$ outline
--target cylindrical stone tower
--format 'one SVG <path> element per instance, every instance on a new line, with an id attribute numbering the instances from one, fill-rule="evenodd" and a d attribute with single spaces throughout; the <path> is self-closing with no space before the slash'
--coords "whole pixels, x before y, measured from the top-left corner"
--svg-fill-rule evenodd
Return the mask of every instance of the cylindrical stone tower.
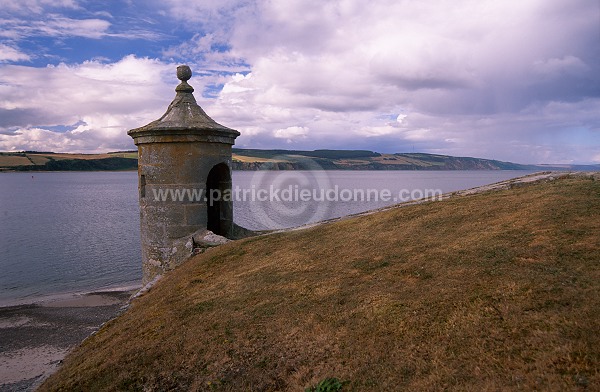
<path id="1" fill-rule="evenodd" d="M 184 65 L 177 67 L 177 77 L 182 81 L 176 88 L 176 97 L 161 118 L 142 127 L 130 130 L 128 134 L 133 138 L 138 150 L 139 200 L 140 204 L 143 282 L 147 283 L 157 275 L 175 267 L 189 257 L 192 251 L 192 237 L 208 229 L 218 235 L 231 237 L 233 227 L 233 212 L 231 198 L 226 195 L 231 189 L 231 148 L 239 132 L 221 125 L 209 117 L 197 103 L 193 95 L 194 90 L 187 82 L 192 75 L 190 68 Z"/>

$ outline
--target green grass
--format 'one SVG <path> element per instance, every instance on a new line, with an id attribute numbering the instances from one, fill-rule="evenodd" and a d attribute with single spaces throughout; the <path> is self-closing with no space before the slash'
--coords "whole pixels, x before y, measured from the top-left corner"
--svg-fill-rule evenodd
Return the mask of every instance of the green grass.
<path id="1" fill-rule="evenodd" d="M 312 387 L 305 389 L 305 392 L 335 392 L 342 391 L 344 384 L 346 384 L 349 382 L 343 382 L 335 378 L 326 378 L 320 382 L 316 385 Z"/>
<path id="2" fill-rule="evenodd" d="M 198 255 L 164 277 L 150 292 L 135 301 L 127 312 L 110 322 L 67 357 L 61 369 L 44 383 L 40 390 L 86 390 L 299 391 L 316 388 L 327 379 L 347 380 L 341 391 L 438 390 L 472 391 L 518 390 L 568 391 L 600 389 L 600 180 L 567 178 L 520 187 L 394 209 L 311 228 L 232 242 Z"/>

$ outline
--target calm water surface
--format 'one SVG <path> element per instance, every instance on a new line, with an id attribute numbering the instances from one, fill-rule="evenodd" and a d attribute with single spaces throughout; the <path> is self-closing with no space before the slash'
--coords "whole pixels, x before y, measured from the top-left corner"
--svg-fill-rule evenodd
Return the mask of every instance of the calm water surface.
<path id="1" fill-rule="evenodd" d="M 280 189 L 288 189 L 292 195 L 296 189 L 308 189 L 311 195 L 310 201 L 306 202 L 293 198 L 289 201 L 285 200 L 283 191 L 278 194 L 279 200 L 271 198 L 264 202 L 256 200 L 237 201 L 234 205 L 234 219 L 243 226 L 255 230 L 287 228 L 353 214 L 387 206 L 411 199 L 418 199 L 428 192 L 436 191 L 446 193 L 475 187 L 525 175 L 532 172 L 524 171 L 260 171 L 256 172 L 233 172 L 233 189 L 239 186 L 243 189 L 257 188 L 268 189 L 272 185 Z M 356 197 L 354 195 L 374 195 L 379 200 Z M 312 201 L 314 193 L 325 201 Z M 326 189 L 324 196 L 314 189 Z M 382 200 L 385 191 L 390 196 L 388 200 Z"/>
<path id="2" fill-rule="evenodd" d="M 141 278 L 141 255 L 139 233 L 139 216 L 136 172 L 57 172 L 53 173 L 0 173 L 0 306 L 37 301 L 42 297 L 60 294 L 139 285 Z M 406 171 L 329 171 L 320 173 L 308 172 L 233 172 L 233 188 L 267 188 L 273 184 L 283 189 L 296 185 L 329 189 L 385 189 L 397 198 L 400 190 L 437 189 L 446 192 L 469 188 L 527 174 L 522 171 L 468 171 L 440 172 Z M 306 223 L 355 213 L 392 204 L 394 200 L 362 202 L 353 201 L 317 202 L 291 201 L 287 202 L 247 200 L 234 202 L 234 217 L 238 224 L 253 229 L 292 227 Z"/>
<path id="3" fill-rule="evenodd" d="M 0 303 L 16 299 L 25 300 L 51 294 L 130 285 L 139 281 L 141 274 L 141 264 L 139 232 L 139 218 L 137 194 L 137 174 L 133 172 L 93 172 L 89 173 L 57 172 L 53 173 L 0 173 L 0 180 L 0 293 Z"/>

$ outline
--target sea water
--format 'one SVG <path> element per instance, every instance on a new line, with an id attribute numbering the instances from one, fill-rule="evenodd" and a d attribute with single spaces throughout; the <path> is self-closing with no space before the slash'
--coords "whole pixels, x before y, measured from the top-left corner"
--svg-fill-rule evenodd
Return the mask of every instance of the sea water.
<path id="1" fill-rule="evenodd" d="M 0 173 L 0 306 L 22 303 L 35 302 L 44 297 L 76 292 L 85 292 L 138 286 L 141 280 L 141 259 L 137 181 L 137 172 L 37 172 L 33 173 Z M 522 171 L 263 171 L 259 172 L 233 172 L 233 187 L 239 189 L 237 201 L 234 197 L 234 219 L 237 224 L 252 229 L 272 229 L 290 227 L 356 213 L 397 203 L 427 190 L 438 190 L 444 193 L 479 186 L 527 174 Z M 270 187 L 291 191 L 292 198 L 283 198 L 288 194 L 262 194 L 265 198 L 253 198 L 261 188 L 269 191 Z M 311 193 L 309 200 L 293 197 L 303 189 Z M 353 198 L 369 190 L 372 197 L 368 199 Z M 319 199 L 319 190 L 327 191 L 329 198 Z M 242 197 L 245 188 L 247 198 Z"/>

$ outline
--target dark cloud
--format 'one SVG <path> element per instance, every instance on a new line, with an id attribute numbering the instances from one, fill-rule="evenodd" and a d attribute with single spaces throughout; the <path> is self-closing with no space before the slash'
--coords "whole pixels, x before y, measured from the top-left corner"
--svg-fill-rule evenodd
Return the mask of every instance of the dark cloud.
<path id="1" fill-rule="evenodd" d="M 50 113 L 42 112 L 39 108 L 33 109 L 22 109 L 18 108 L 12 109 L 6 109 L 0 108 L 0 129 L 5 129 L 19 127 L 29 127 L 41 124 L 54 124 L 58 120 L 60 120 L 62 116 L 54 116 Z"/>

